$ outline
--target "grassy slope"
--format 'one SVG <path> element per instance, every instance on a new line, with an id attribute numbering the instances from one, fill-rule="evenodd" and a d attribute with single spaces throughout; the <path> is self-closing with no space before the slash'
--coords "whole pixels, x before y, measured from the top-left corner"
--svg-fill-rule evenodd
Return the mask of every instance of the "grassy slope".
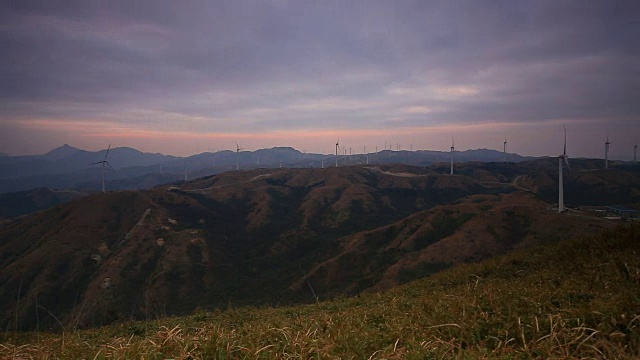
<path id="1" fill-rule="evenodd" d="M 244 308 L 198 314 L 188 317 L 124 323 L 83 331 L 68 331 L 64 334 L 31 333 L 14 335 L 11 331 L 5 333 L 0 344 L 0 358 L 138 358 L 153 359 L 176 358 L 352 358 L 356 359 L 379 358 L 421 359 L 426 358 L 640 358 L 640 226 L 623 228 L 592 238 L 574 239 L 504 256 L 475 264 L 463 265 L 430 277 L 385 292 L 313 305 L 279 308 Z"/>

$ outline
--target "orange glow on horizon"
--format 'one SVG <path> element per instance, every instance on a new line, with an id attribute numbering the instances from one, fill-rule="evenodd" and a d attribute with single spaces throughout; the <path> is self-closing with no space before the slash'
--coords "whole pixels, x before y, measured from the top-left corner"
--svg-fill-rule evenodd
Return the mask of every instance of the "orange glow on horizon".
<path id="1" fill-rule="evenodd" d="M 99 120 L 83 120 L 29 119 L 4 123 L 19 131 L 39 131 L 42 140 L 32 144 L 32 153 L 44 153 L 64 143 L 92 151 L 103 149 L 111 142 L 112 147 L 127 146 L 143 151 L 170 155 L 187 156 L 206 151 L 234 150 L 237 141 L 247 151 L 281 146 L 294 148 L 303 151 L 330 154 L 334 152 L 336 139 L 340 139 L 341 146 L 346 146 L 347 151 L 353 149 L 354 153 L 381 151 L 387 142 L 387 149 L 448 151 L 453 135 L 457 149 L 491 148 L 501 150 L 504 137 L 508 138 L 510 152 L 537 156 L 546 155 L 551 156 L 560 150 L 556 132 L 565 123 L 569 128 L 569 143 L 577 144 L 579 140 L 572 128 L 589 126 L 591 120 L 563 119 L 542 122 L 516 122 L 424 125 L 419 127 L 373 128 L 364 129 L 308 128 L 292 130 L 275 130 L 262 132 L 248 131 L 223 131 L 217 132 L 189 130 L 151 130 L 140 124 L 130 124 Z"/>

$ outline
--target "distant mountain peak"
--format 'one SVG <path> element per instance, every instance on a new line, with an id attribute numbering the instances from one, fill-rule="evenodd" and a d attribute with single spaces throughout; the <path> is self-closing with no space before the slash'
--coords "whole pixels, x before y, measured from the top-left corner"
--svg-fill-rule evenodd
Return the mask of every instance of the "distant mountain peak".
<path id="1" fill-rule="evenodd" d="M 61 159 L 69 156 L 81 150 L 77 148 L 71 146 L 67 144 L 64 144 L 64 145 L 54 149 L 43 155 L 45 157 L 53 159 Z"/>

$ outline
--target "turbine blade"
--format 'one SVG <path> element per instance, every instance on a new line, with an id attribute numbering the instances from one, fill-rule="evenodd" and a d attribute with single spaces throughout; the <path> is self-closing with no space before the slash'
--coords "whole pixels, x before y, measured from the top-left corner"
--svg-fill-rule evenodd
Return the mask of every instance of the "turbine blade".
<path id="1" fill-rule="evenodd" d="M 571 171 L 568 159 L 568 157 L 564 156 L 564 160 L 567 167 L 569 171 Z"/>
<path id="2" fill-rule="evenodd" d="M 108 148 L 105 154 L 104 160 L 106 160 L 109 152 L 110 150 L 110 148 L 111 144 L 109 144 Z"/>
<path id="3" fill-rule="evenodd" d="M 566 124 L 564 127 L 564 147 L 563 154 L 565 157 L 566 160 L 566 149 L 567 145 L 566 130 Z"/>
<path id="4" fill-rule="evenodd" d="M 116 170 L 108 163 L 110 162 L 104 161 L 104 165 L 105 163 L 112 171 L 116 172 Z"/>
<path id="5" fill-rule="evenodd" d="M 100 164 L 104 161 L 100 161 L 98 162 L 90 163 L 89 166 L 99 164 Z"/>

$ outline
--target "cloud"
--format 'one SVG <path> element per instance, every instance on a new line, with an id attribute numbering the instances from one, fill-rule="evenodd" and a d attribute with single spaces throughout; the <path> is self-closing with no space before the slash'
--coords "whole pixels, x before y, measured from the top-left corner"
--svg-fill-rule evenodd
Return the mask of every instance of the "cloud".
<path id="1" fill-rule="evenodd" d="M 69 1 L 62 4 L 45 1 L 5 2 L 0 10 L 0 76 L 0 123 L 27 127 L 35 121 L 46 129 L 64 125 L 60 121 L 74 121 L 111 135 L 113 129 L 197 133 L 262 133 L 266 131 L 359 129 L 370 130 L 497 123 L 541 123 L 568 119 L 599 120 L 603 129 L 612 123 L 606 119 L 636 119 L 640 113 L 639 48 L 635 45 L 639 32 L 634 15 L 640 10 L 635 1 L 598 2 L 514 1 L 410 1 L 406 2 L 328 1 L 314 3 L 291 1 L 192 1 L 178 6 L 174 1 L 99 2 Z"/>

